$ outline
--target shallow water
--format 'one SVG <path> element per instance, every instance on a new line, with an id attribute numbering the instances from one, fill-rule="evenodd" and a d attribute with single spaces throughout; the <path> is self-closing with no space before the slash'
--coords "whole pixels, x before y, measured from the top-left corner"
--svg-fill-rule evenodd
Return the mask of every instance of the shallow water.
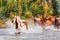
<path id="1" fill-rule="evenodd" d="M 28 23 L 29 27 L 29 30 L 22 30 L 24 29 L 23 27 L 20 34 L 18 34 L 16 33 L 15 26 L 9 21 L 6 23 L 8 24 L 8 28 L 2 29 L 0 29 L 0 40 L 60 40 L 60 29 L 54 29 L 53 25 L 50 29 L 50 27 L 48 28 L 43 29 L 42 27 L 37 24 L 35 25 L 32 23 Z M 46 30 L 45 31 L 45 29 L 46 29 Z M 20 31 L 20 30 L 19 29 L 19 31 Z"/>

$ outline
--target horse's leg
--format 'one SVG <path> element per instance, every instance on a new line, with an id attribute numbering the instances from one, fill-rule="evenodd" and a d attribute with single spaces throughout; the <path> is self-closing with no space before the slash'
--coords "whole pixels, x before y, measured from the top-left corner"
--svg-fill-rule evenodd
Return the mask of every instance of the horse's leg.
<path id="1" fill-rule="evenodd" d="M 21 22 L 20 24 L 21 29 L 22 27 Z"/>
<path id="2" fill-rule="evenodd" d="M 20 26 L 18 25 L 20 24 L 16 23 L 16 28 L 15 26 L 16 32 L 14 33 L 19 34 L 21 33 L 21 29 L 17 28 Z"/>
<path id="3" fill-rule="evenodd" d="M 28 26 L 26 22 L 25 23 L 26 28 L 28 31 Z"/>
<path id="4" fill-rule="evenodd" d="M 18 23 L 16 23 L 16 29 L 18 29 Z"/>
<path id="5" fill-rule="evenodd" d="M 36 26 L 37 21 L 34 17 L 34 23 Z"/>
<path id="6" fill-rule="evenodd" d="M 35 26 L 37 22 L 35 20 L 34 22 Z"/>

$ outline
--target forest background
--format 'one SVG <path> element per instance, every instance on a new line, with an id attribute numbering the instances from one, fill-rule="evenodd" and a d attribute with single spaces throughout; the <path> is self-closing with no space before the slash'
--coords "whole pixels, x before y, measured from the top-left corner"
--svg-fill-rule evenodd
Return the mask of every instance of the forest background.
<path id="1" fill-rule="evenodd" d="M 33 17 L 39 17 L 41 15 L 46 16 L 46 17 L 50 15 L 56 16 L 60 16 L 60 1 L 58 0 L 0 0 L 0 25 L 2 22 L 2 20 L 4 24 L 4 21 L 9 19 L 13 19 L 14 16 L 17 15 L 20 17 L 22 18 L 20 19 L 25 19 Z"/>

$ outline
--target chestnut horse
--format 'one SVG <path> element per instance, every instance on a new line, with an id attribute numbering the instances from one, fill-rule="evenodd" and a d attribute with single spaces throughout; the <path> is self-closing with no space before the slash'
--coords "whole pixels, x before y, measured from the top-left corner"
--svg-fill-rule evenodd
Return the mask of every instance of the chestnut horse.
<path id="1" fill-rule="evenodd" d="M 33 19 L 34 20 L 34 23 L 38 23 L 39 25 L 42 25 L 44 28 L 46 24 L 46 26 L 54 25 L 55 28 L 59 28 L 60 25 L 60 17 L 59 18 L 55 16 L 52 16 L 50 15 L 48 17 L 45 17 L 45 16 L 40 16 L 39 18 L 34 17 Z M 58 18 L 58 19 L 57 18 Z"/>
<path id="2" fill-rule="evenodd" d="M 53 16 L 47 16 L 49 17 L 41 16 L 38 18 L 34 18 L 34 23 L 38 23 L 40 26 L 40 24 L 44 26 L 47 25 L 52 25 L 55 19 Z"/>
<path id="3" fill-rule="evenodd" d="M 34 20 L 34 24 L 36 24 L 36 23 L 40 25 L 41 24 L 40 19 L 41 18 L 36 18 L 36 17 L 32 20 Z"/>

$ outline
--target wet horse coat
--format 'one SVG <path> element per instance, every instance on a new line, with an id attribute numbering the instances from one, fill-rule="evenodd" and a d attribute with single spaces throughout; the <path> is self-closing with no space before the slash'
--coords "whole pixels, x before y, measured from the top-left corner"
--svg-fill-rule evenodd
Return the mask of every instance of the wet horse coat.
<path id="1" fill-rule="evenodd" d="M 24 20 L 19 20 L 21 19 L 17 16 L 16 15 L 12 21 L 13 24 L 14 22 L 16 26 L 15 29 L 19 29 L 17 28 L 20 27 L 20 29 L 25 26 L 27 30 L 28 28 L 28 26 L 26 21 Z"/>

